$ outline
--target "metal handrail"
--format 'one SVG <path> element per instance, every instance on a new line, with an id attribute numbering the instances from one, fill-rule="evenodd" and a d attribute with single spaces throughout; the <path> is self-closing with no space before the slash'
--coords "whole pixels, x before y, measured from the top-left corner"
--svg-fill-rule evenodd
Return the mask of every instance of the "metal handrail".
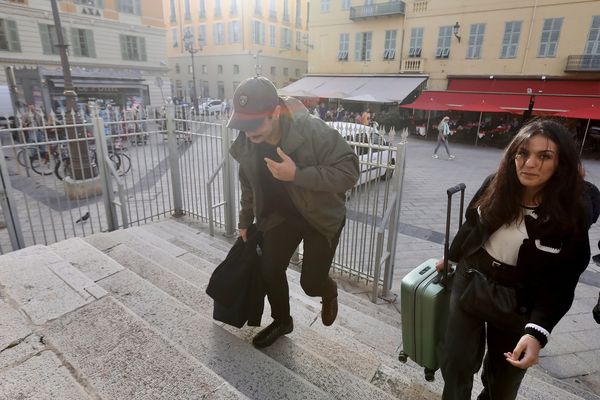
<path id="1" fill-rule="evenodd" d="M 209 232 L 211 236 L 214 236 L 214 214 L 213 210 L 218 207 L 227 203 L 223 202 L 213 206 L 212 197 L 212 185 L 218 174 L 221 169 L 223 168 L 226 161 L 227 160 L 223 159 L 209 178 L 206 184 L 207 201 L 208 205 Z"/>
<path id="2" fill-rule="evenodd" d="M 119 199 L 119 201 L 113 199 L 112 203 L 120 208 L 121 212 L 123 228 L 124 229 L 128 228 L 128 219 L 126 207 L 127 202 L 124 191 L 124 183 L 122 179 L 119 175 L 114 165 L 112 160 L 107 155 L 105 158 L 105 165 L 107 165 L 109 169 L 111 174 L 114 178 L 117 184 Z"/>

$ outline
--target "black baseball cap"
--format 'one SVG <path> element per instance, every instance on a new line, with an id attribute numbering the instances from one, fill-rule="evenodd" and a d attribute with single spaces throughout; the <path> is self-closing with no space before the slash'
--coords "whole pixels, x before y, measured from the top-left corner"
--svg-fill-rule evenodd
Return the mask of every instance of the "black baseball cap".
<path id="1" fill-rule="evenodd" d="M 234 93 L 233 100 L 233 113 L 227 125 L 229 128 L 236 129 L 243 131 L 252 131 L 258 128 L 262 123 L 273 111 L 279 103 L 279 99 L 276 88 L 270 80 L 261 76 L 257 76 L 244 80 L 237 88 Z"/>

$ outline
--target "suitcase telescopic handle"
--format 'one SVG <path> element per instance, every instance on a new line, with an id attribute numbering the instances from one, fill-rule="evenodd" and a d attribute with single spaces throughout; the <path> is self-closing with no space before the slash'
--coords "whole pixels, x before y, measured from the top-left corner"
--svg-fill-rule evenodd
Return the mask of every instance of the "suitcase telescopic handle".
<path id="1" fill-rule="evenodd" d="M 463 220 L 464 202 L 464 198 L 466 186 L 464 183 L 459 183 L 459 184 L 448 189 L 447 190 L 447 194 L 448 198 L 447 203 L 446 234 L 445 233 L 444 253 L 444 260 L 443 275 L 442 282 L 445 282 L 447 280 L 449 259 L 448 258 L 449 248 L 450 226 L 452 196 L 458 192 L 462 193 L 461 194 L 460 202 L 459 223 L 459 229 L 462 225 Z"/>

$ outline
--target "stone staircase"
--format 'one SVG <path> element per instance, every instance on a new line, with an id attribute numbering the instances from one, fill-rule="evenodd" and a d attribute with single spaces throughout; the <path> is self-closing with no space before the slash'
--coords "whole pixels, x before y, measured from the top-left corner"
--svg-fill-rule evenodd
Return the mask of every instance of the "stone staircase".
<path id="1" fill-rule="evenodd" d="M 289 268 L 288 276 L 295 330 L 260 352 L 249 343 L 259 328 L 234 328 L 212 320 L 212 300 L 204 293 L 211 272 L 224 257 L 230 246 L 224 239 L 212 237 L 196 227 L 171 219 L 140 227 L 68 240 L 48 246 L 34 246 L 0 257 L 0 399 L 275 399 L 357 399 L 439 399 L 443 383 L 438 371 L 435 382 L 425 382 L 421 368 L 410 361 L 404 365 L 396 359 L 402 343 L 400 315 L 392 304 L 372 304 L 366 296 L 367 288 L 340 279 L 339 316 L 332 327 L 324 327 L 320 321 L 320 300 L 306 296 L 299 287 L 299 273 Z M 600 400 L 598 396 L 566 384 L 535 368 L 527 374 L 519 399 Z M 270 311 L 266 302 L 263 326 L 270 322 Z M 481 386 L 476 380 L 473 399 Z"/>

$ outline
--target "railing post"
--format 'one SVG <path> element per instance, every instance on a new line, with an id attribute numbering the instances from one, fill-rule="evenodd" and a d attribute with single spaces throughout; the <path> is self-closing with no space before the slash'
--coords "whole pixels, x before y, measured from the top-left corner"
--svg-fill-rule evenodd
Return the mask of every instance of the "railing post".
<path id="1" fill-rule="evenodd" d="M 100 177 L 103 199 L 107 222 L 108 230 L 111 231 L 117 230 L 119 226 L 118 220 L 114 203 L 114 196 L 111 176 L 106 167 L 106 161 L 108 152 L 106 140 L 104 133 L 104 123 L 103 119 L 99 117 L 97 108 L 93 107 L 93 114 L 92 122 L 93 126 L 93 133 L 96 144 L 96 160 L 98 167 Z"/>
<path id="2" fill-rule="evenodd" d="M 8 171 L 4 156 L 4 152 L 0 144 L 0 206 L 4 215 L 5 222 L 13 251 L 26 247 L 21 228 L 16 205 L 12 192 Z"/>
<path id="3" fill-rule="evenodd" d="M 401 207 L 402 192 L 406 160 L 406 140 L 408 132 L 406 129 L 401 135 L 401 139 L 397 146 L 397 159 L 392 184 L 392 189 L 396 194 L 396 201 L 390 217 L 387 244 L 387 251 L 389 255 L 385 265 L 383 281 L 382 294 L 382 298 L 388 298 L 391 289 L 395 264 L 394 259 L 397 245 L 398 229 Z"/>
<path id="4" fill-rule="evenodd" d="M 183 208 L 183 199 L 179 161 L 179 157 L 177 143 L 177 136 L 174 119 L 175 113 L 175 108 L 173 104 L 167 104 L 165 108 L 166 114 L 166 126 L 168 141 L 169 159 L 171 172 L 171 176 L 174 210 L 173 215 L 177 217 L 184 215 Z"/>
<path id="5" fill-rule="evenodd" d="M 223 177 L 224 203 L 225 231 L 225 237 L 233 237 L 235 234 L 235 223 L 236 219 L 235 212 L 235 188 L 234 175 L 233 158 L 229 155 L 229 150 L 231 143 L 230 131 L 227 127 L 225 121 L 221 125 L 223 157 Z"/>

